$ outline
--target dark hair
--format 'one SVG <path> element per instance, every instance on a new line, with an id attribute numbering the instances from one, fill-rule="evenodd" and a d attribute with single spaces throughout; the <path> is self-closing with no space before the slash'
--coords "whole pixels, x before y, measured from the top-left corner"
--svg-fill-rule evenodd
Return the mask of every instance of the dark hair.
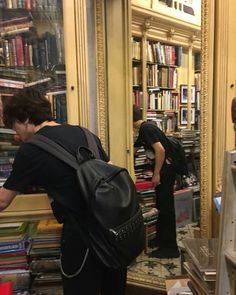
<path id="1" fill-rule="evenodd" d="M 142 114 L 140 108 L 138 107 L 134 104 L 133 105 L 133 122 L 135 122 L 141 120 L 142 120 Z"/>
<path id="2" fill-rule="evenodd" d="M 24 123 L 28 119 L 30 123 L 35 124 L 33 125 L 38 125 L 45 121 L 52 121 L 53 119 L 51 108 L 51 104 L 42 92 L 41 92 L 35 88 L 24 88 L 18 92 L 13 96 L 8 98 L 5 103 L 3 109 L 3 121 L 6 127 L 12 128 L 14 122 L 17 121 Z"/>

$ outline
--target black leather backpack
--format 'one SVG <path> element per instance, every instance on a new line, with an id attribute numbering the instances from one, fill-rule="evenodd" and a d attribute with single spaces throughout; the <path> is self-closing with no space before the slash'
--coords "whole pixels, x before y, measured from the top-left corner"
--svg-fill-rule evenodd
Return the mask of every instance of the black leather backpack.
<path id="1" fill-rule="evenodd" d="M 144 248 L 145 239 L 144 236 L 144 226 L 142 214 L 139 204 L 135 186 L 127 170 L 123 168 L 107 163 L 95 157 L 98 153 L 98 149 L 94 137 L 90 131 L 85 128 L 82 128 L 85 133 L 88 143 L 88 147 L 79 147 L 77 158 L 76 158 L 59 145 L 50 139 L 42 135 L 37 134 L 33 136 L 29 143 L 36 145 L 57 157 L 71 166 L 76 170 L 80 191 L 87 204 L 87 211 L 83 220 L 78 220 L 78 226 L 83 235 L 88 247 L 93 250 L 100 259 L 107 267 L 115 269 L 126 267 L 141 253 Z"/>

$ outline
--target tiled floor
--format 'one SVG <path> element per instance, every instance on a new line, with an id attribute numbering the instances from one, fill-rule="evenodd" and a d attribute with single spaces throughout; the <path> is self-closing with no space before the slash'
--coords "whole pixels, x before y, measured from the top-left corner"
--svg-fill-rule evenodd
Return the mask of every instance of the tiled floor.
<path id="1" fill-rule="evenodd" d="M 181 255 L 179 258 L 171 259 L 167 259 L 149 258 L 148 255 L 141 254 L 136 260 L 129 268 L 128 275 L 128 281 L 135 284 L 140 284 L 149 287 L 165 291 L 165 279 L 168 277 L 172 277 L 178 275 L 182 275 L 182 269 L 181 264 L 182 260 Z M 189 224 L 176 230 L 178 231 L 178 244 L 180 249 L 183 249 L 183 245 L 182 240 L 187 237 L 194 237 L 194 229 L 198 225 L 194 224 Z"/>

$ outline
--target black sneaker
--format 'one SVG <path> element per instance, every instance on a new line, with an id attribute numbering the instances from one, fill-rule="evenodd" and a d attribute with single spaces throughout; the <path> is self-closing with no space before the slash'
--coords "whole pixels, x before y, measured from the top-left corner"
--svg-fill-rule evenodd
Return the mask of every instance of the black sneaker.
<path id="1" fill-rule="evenodd" d="M 152 251 L 149 255 L 149 257 L 162 258 L 178 258 L 180 255 L 180 253 L 178 249 L 166 248 L 159 248 L 159 249 Z"/>

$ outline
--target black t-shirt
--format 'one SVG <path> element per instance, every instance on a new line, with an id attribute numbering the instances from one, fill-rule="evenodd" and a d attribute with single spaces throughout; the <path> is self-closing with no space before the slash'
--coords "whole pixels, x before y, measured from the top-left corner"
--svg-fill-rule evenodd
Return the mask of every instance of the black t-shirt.
<path id="1" fill-rule="evenodd" d="M 139 147 L 143 146 L 146 152 L 147 151 L 149 150 L 154 152 L 152 146 L 155 143 L 160 142 L 164 148 L 165 152 L 166 158 L 170 157 L 170 144 L 166 136 L 161 129 L 156 126 L 155 122 L 146 122 L 146 121 L 141 124 L 139 131 L 138 137 L 134 144 L 134 147 Z"/>
<path id="2" fill-rule="evenodd" d="M 16 155 L 13 165 L 13 169 L 9 177 L 3 186 L 7 189 L 13 190 L 19 192 L 25 192 L 29 186 L 39 186 L 45 189 L 49 195 L 55 201 L 57 201 L 61 204 L 69 204 L 71 210 L 76 211 L 84 208 L 83 199 L 78 197 L 79 193 L 77 177 L 74 169 L 47 152 L 32 144 L 25 142 L 20 147 Z M 46 126 L 40 129 L 37 133 L 45 136 L 53 140 L 65 148 L 69 152 L 76 155 L 79 146 L 87 146 L 86 138 L 81 128 L 70 125 L 59 125 L 55 126 Z M 102 161 L 109 161 L 109 159 L 102 147 L 99 138 L 95 136 Z M 70 201 L 68 203 L 68 197 Z"/>

